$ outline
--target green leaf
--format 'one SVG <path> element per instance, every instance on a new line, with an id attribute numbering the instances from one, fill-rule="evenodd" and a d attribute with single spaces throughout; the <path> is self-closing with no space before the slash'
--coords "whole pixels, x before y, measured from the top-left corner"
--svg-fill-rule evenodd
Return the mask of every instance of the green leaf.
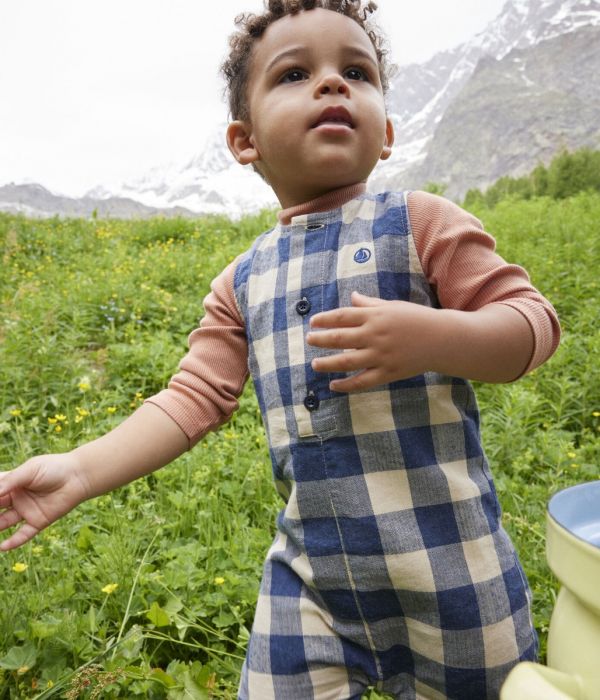
<path id="1" fill-rule="evenodd" d="M 170 618 L 166 611 L 155 601 L 152 604 L 149 610 L 146 614 L 146 616 L 152 623 L 158 627 L 170 625 Z"/>
<path id="2" fill-rule="evenodd" d="M 137 658 L 142 648 L 144 640 L 142 629 L 139 625 L 134 625 L 121 643 L 119 650 L 120 655 L 124 658 L 130 660 Z"/>
<path id="3" fill-rule="evenodd" d="M 237 621 L 235 617 L 232 613 L 222 610 L 216 615 L 212 619 L 212 621 L 215 626 L 221 628 L 227 628 L 233 626 Z"/>
<path id="4" fill-rule="evenodd" d="M 168 688 L 174 687 L 177 683 L 175 679 L 170 675 L 161 669 L 159 668 L 154 668 L 150 674 L 150 678 L 159 682 L 164 686 Z"/>
<path id="5" fill-rule="evenodd" d="M 90 631 L 93 635 L 97 629 L 96 614 L 95 606 L 92 604 L 88 610 L 88 622 Z"/>
<path id="6" fill-rule="evenodd" d="M 33 638 L 44 639 L 54 636 L 60 625 L 61 621 L 48 615 L 45 619 L 37 620 L 31 620 L 30 625 Z"/>
<path id="7" fill-rule="evenodd" d="M 184 603 L 176 596 L 171 596 L 167 601 L 164 607 L 164 609 L 169 616 L 174 616 L 184 607 Z"/>
<path id="8" fill-rule="evenodd" d="M 199 686 L 191 677 L 189 670 L 186 670 L 183 675 L 183 679 L 184 689 L 173 688 L 169 691 L 167 696 L 168 700 L 210 700 L 210 696 L 208 690 Z"/>
<path id="9" fill-rule="evenodd" d="M 29 642 L 20 647 L 13 646 L 4 657 L 0 658 L 0 667 L 9 670 L 19 670 L 25 668 L 29 669 L 33 667 L 37 660 L 37 652 L 35 646 Z"/>
<path id="10" fill-rule="evenodd" d="M 193 678 L 196 682 L 199 685 L 203 688 L 208 688 L 210 683 L 213 679 L 213 673 L 209 667 L 205 665 L 202 665 L 200 662 L 196 661 L 192 663 L 190 671 Z"/>
<path id="11" fill-rule="evenodd" d="M 191 675 L 190 671 L 186 671 L 184 675 L 184 686 L 186 694 L 185 697 L 191 700 L 209 700 L 209 694 L 207 689 L 202 687 L 195 682 Z"/>
<path id="12" fill-rule="evenodd" d="M 77 538 L 76 543 L 77 548 L 82 551 L 87 551 L 91 546 L 93 540 L 94 534 L 89 527 L 84 525 L 79 531 Z"/>

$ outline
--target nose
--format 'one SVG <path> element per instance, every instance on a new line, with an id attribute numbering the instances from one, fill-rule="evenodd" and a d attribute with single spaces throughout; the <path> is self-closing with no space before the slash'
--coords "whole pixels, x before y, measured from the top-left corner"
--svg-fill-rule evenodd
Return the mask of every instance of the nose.
<path id="1" fill-rule="evenodd" d="M 317 86 L 317 92 L 319 95 L 335 93 L 345 95 L 349 94 L 349 86 L 343 76 L 336 72 L 332 72 L 322 77 Z"/>

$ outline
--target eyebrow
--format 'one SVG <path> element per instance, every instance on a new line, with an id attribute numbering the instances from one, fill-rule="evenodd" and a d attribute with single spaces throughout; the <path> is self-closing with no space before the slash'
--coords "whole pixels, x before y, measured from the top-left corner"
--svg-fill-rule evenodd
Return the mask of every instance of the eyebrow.
<path id="1" fill-rule="evenodd" d="M 268 64 L 265 70 L 267 72 L 271 70 L 276 64 L 290 57 L 295 57 L 309 52 L 302 46 L 296 46 L 285 50 L 275 56 Z M 344 48 L 344 53 L 351 55 L 359 55 L 360 57 L 369 61 L 378 69 L 378 64 L 370 53 L 364 49 L 358 46 L 349 46 Z"/>

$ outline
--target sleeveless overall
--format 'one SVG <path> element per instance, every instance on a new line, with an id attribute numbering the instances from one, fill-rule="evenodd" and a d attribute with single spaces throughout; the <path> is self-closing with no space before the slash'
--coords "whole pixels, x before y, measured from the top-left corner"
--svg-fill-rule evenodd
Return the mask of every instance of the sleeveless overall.
<path id="1" fill-rule="evenodd" d="M 255 618 L 238 696 L 244 700 L 358 698 L 370 684 L 399 698 L 448 698 L 470 700 L 497 697 L 505 676 L 518 661 L 535 659 L 538 643 L 530 618 L 530 593 L 515 551 L 500 523 L 500 509 L 480 439 L 478 408 L 469 382 L 433 372 L 352 394 L 330 392 L 329 381 L 341 375 L 314 372 L 310 363 L 315 356 L 329 352 L 309 346 L 305 340 L 309 319 L 315 313 L 350 305 L 351 292 L 439 307 L 436 295 L 423 273 L 411 233 L 404 193 L 359 196 L 338 210 L 299 217 L 260 236 L 237 266 L 233 290 L 246 327 L 250 369 L 267 432 L 276 486 L 286 504 L 278 516 L 276 537 L 267 556 Z"/>

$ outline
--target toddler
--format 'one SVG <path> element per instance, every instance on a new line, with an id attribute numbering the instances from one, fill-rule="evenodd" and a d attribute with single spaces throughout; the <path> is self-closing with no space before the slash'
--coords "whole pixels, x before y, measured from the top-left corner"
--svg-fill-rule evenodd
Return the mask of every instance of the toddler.
<path id="1" fill-rule="evenodd" d="M 239 698 L 257 700 L 358 699 L 371 684 L 397 698 L 496 699 L 505 676 L 518 661 L 535 659 L 537 642 L 530 615 L 530 592 L 514 549 L 500 522 L 500 510 L 480 440 L 478 409 L 469 381 L 510 382 L 547 360 L 558 344 L 559 326 L 553 307 L 532 287 L 524 270 L 501 259 L 478 221 L 451 202 L 423 192 L 367 194 L 365 182 L 379 159 L 389 158 L 395 134 L 385 109 L 386 64 L 380 38 L 369 23 L 374 4 L 348 1 L 270 0 L 263 14 L 240 16 L 224 71 L 228 84 L 232 120 L 226 134 L 229 148 L 239 163 L 251 165 L 273 189 L 282 207 L 278 223 L 214 279 L 200 326 L 190 335 L 190 349 L 170 383 L 112 432 L 67 454 L 36 457 L 0 477 L 0 529 L 22 524 L 1 546 L 4 550 L 21 545 L 79 503 L 165 465 L 231 417 L 248 375 L 252 376 L 267 432 L 275 482 L 285 504 L 278 517 L 275 539 L 267 555 L 254 623 L 239 688 Z"/>

